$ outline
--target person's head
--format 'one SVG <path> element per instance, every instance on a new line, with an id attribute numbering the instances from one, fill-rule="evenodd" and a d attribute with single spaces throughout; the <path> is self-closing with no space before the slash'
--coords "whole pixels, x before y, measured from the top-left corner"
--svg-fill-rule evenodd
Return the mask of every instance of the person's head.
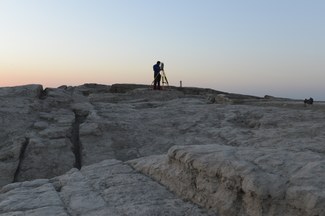
<path id="1" fill-rule="evenodd" d="M 157 61 L 157 65 L 160 65 L 160 61 Z"/>

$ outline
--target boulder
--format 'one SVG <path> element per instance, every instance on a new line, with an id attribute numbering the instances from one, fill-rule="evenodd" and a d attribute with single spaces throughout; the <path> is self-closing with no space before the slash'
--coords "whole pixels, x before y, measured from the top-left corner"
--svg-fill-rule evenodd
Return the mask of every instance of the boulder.
<path id="1" fill-rule="evenodd" d="M 12 87 L 4 87 L 0 88 L 0 97 L 20 97 L 35 98 L 39 98 L 43 90 L 43 89 L 42 85 L 32 84 L 31 85 L 27 85 Z"/>

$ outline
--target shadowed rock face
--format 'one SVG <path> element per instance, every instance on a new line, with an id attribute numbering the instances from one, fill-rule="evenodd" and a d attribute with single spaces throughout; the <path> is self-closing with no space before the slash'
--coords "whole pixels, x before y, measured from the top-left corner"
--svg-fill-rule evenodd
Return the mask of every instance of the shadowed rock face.
<path id="1" fill-rule="evenodd" d="M 324 214 L 323 210 L 311 211 L 324 205 L 324 189 L 320 187 L 323 183 L 317 180 L 318 173 L 325 171 L 323 163 L 325 150 L 324 145 L 325 136 L 324 127 L 325 108 L 317 103 L 309 107 L 304 107 L 302 102 L 272 98 L 268 99 L 197 88 L 173 88 L 163 91 L 152 91 L 148 86 L 121 84 L 110 86 L 91 84 L 76 87 L 63 86 L 56 88 L 43 90 L 42 86 L 35 85 L 7 88 L 0 88 L 0 118 L 1 122 L 0 139 L 0 187 L 10 183 L 38 179 L 50 179 L 64 174 L 73 168 L 82 169 L 106 160 L 114 160 L 127 161 L 139 158 L 130 164 L 161 182 L 181 196 L 223 215 L 265 215 L 276 215 L 284 208 L 289 209 L 287 215 L 295 215 L 297 211 L 303 215 Z M 234 168 L 220 171 L 216 168 L 218 175 L 213 177 L 209 170 L 216 166 L 222 167 L 229 162 Z M 174 145 L 182 145 L 182 157 L 176 158 L 170 153 L 176 151 Z M 266 192 L 272 190 L 270 179 L 279 186 L 277 195 Z M 240 183 L 244 179 L 250 179 L 251 183 L 249 188 Z M 203 154 L 193 150 L 193 144 L 196 148 L 209 149 Z M 227 202 L 222 200 L 226 193 L 229 198 Z M 60 211 L 63 204 L 52 211 Z M 220 152 L 214 155 L 208 154 L 210 152 Z M 155 158 L 150 155 L 162 155 Z M 194 163 L 203 164 L 198 167 Z M 67 178 L 73 178 L 70 173 Z"/>

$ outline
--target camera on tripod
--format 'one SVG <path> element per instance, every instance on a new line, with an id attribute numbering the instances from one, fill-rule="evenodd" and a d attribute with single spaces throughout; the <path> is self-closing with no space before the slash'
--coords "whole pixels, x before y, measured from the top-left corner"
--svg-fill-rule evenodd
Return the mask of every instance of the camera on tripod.
<path id="1" fill-rule="evenodd" d="M 160 68 L 163 72 L 164 70 L 164 63 L 162 61 L 160 64 Z"/>
<path id="2" fill-rule="evenodd" d="M 162 62 L 160 63 L 160 67 L 161 73 L 160 71 L 161 77 L 161 79 L 163 88 L 165 87 L 169 87 L 169 85 L 167 77 L 164 70 L 164 63 Z"/>

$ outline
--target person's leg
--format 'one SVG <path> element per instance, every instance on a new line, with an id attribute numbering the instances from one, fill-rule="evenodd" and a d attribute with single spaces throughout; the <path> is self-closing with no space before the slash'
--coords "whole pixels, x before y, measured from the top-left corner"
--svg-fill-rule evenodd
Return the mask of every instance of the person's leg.
<path id="1" fill-rule="evenodd" d="M 158 90 L 162 89 L 160 87 L 161 75 L 158 75 L 157 79 L 158 89 Z"/>
<path id="2" fill-rule="evenodd" d="M 158 77 L 154 76 L 154 90 L 156 90 L 157 86 L 157 78 Z"/>

